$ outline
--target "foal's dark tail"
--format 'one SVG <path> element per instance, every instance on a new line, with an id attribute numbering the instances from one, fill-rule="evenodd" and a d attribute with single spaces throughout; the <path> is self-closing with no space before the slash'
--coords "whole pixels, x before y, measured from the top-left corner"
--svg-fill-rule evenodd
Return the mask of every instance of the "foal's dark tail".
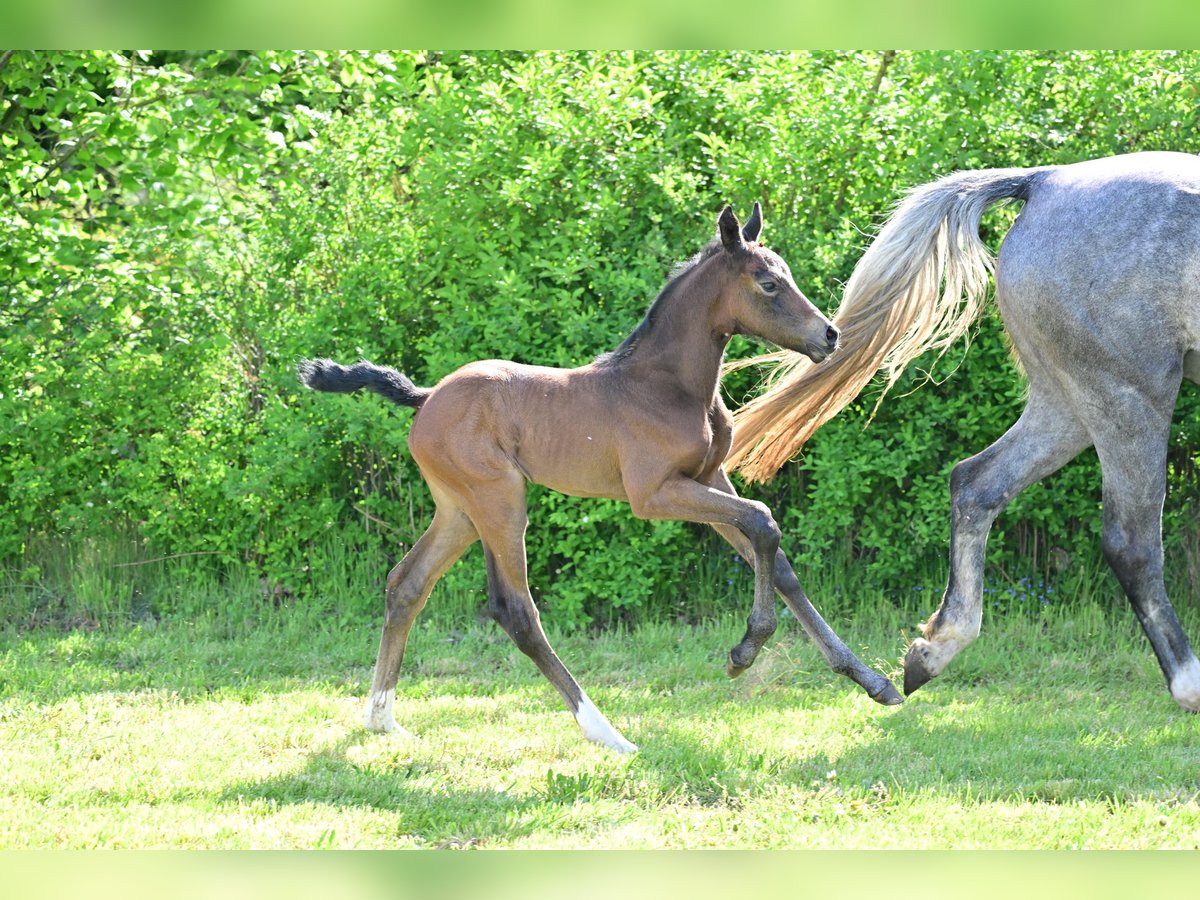
<path id="1" fill-rule="evenodd" d="M 409 378 L 392 368 L 377 366 L 364 360 L 347 367 L 327 359 L 303 360 L 296 367 L 299 380 L 310 389 L 328 392 L 349 393 L 365 388 L 400 405 L 419 408 L 431 393 L 430 389 L 417 387 Z"/>

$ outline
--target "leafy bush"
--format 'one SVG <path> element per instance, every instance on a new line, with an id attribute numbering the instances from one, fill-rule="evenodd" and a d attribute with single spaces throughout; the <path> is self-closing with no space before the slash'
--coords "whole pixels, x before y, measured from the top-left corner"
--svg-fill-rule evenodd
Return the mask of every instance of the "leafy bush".
<path id="1" fill-rule="evenodd" d="M 798 283 L 828 311 L 878 223 L 905 190 L 957 168 L 1058 163 L 1138 149 L 1198 150 L 1196 99 L 1200 57 L 1193 53 L 921 53 L 33 54 L 0 55 L 0 143 L 9 241 L 0 251 L 0 515 L 0 558 L 27 572 L 47 535 L 71 542 L 129 531 L 150 555 L 204 552 L 225 565 L 260 572 L 271 594 L 311 599 L 348 574 L 341 553 L 394 558 L 420 535 L 433 509 L 404 443 L 410 414 L 375 400 L 308 395 L 294 380 L 298 357 L 373 358 L 430 385 L 469 360 L 492 357 L 571 367 L 615 346 L 633 328 L 675 264 L 708 241 L 720 205 L 764 202 L 767 242 L 789 260 Z M 773 506 L 802 572 L 833 567 L 900 594 L 944 568 L 950 467 L 996 439 L 1018 416 L 1023 394 L 998 321 L 990 317 L 961 356 L 917 366 L 877 410 L 871 389 L 823 430 L 775 483 L 751 491 Z M 569 499 L 539 490 L 531 494 L 530 576 L 547 616 L 567 627 L 635 612 L 676 610 L 682 597 L 725 590 L 728 552 L 712 534 L 685 524 L 636 522 L 619 504 Z M 1085 458 L 1020 496 L 997 524 L 988 560 L 1002 577 L 1045 579 L 1094 559 L 1100 482 L 1094 458 Z M 1172 441 L 1167 533 L 1195 566 L 1199 400 L 1185 387 Z M 482 570 L 453 571 L 452 589 L 479 598 Z M 755 373 L 741 372 L 725 384 L 732 405 L 755 390 Z M 996 210 L 984 221 L 987 239 L 998 244 L 1014 211 Z M 734 355 L 758 351 L 749 341 L 733 343 Z"/>

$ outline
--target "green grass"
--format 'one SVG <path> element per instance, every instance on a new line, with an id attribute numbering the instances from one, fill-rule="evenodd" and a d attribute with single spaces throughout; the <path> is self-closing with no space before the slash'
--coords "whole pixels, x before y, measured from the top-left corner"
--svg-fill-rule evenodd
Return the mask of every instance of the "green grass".
<path id="1" fill-rule="evenodd" d="M 0 634 L 0 848 L 792 847 L 866 848 L 1035 847 L 1200 848 L 1200 719 L 1176 708 L 1131 613 L 1083 603 L 1070 615 L 1055 607 L 985 617 L 985 634 L 941 678 L 897 708 L 880 708 L 849 682 L 831 675 L 793 621 L 787 618 L 755 667 L 736 682 L 724 678 L 722 660 L 743 629 L 740 615 L 702 626 L 647 624 L 626 633 L 551 635 L 556 647 L 599 706 L 642 751 L 626 758 L 585 742 L 552 689 L 494 625 L 436 617 L 418 623 L 398 690 L 396 718 L 420 737 L 412 742 L 363 730 L 360 715 L 377 639 L 377 621 L 281 609 L 248 621 L 172 619 L 124 629 L 8 631 Z M 904 640 L 920 617 L 879 605 L 874 611 L 831 622 L 865 660 L 896 675 Z"/>

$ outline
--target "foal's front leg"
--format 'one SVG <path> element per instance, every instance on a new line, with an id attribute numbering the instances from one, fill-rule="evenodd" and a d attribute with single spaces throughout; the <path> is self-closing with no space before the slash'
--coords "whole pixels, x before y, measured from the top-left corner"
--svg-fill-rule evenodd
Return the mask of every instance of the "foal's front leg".
<path id="1" fill-rule="evenodd" d="M 755 574 L 754 598 L 745 636 L 731 651 L 727 663 L 727 673 L 734 678 L 752 665 L 761 648 L 774 632 L 777 624 L 774 606 L 774 581 L 773 568 L 781 536 L 770 510 L 762 503 L 737 496 L 732 490 L 721 490 L 678 474 L 668 479 L 652 491 L 641 494 L 631 491 L 630 502 L 634 514 L 642 518 L 683 520 L 723 527 L 740 538 L 739 546 L 754 566 Z"/>
<path id="2" fill-rule="evenodd" d="M 887 677 L 869 668 L 852 652 L 829 626 L 807 597 L 784 552 L 780 549 L 775 555 L 773 567 L 774 586 L 809 636 L 813 640 L 833 671 L 850 678 L 862 687 L 874 701 L 886 705 L 898 705 L 903 699 Z M 714 523 L 713 528 L 732 545 L 743 558 L 749 559 L 754 553 L 738 530 Z M 719 470 L 711 481 L 714 487 L 731 494 L 736 493 L 724 470 Z M 752 609 L 744 645 L 751 637 L 757 609 Z M 734 676 L 741 673 L 730 670 L 730 675 Z"/>

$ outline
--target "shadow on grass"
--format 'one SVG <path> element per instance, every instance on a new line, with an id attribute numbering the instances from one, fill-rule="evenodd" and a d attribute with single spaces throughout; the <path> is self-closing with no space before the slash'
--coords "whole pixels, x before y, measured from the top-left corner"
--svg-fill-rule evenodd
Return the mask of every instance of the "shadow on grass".
<path id="1" fill-rule="evenodd" d="M 53 703 L 74 695 L 117 692 L 168 691 L 186 699 L 232 695 L 249 701 L 264 695 L 325 686 L 362 695 L 369 685 L 379 639 L 379 623 L 373 620 L 341 627 L 295 619 L 256 630 L 228 632 L 210 624 L 193 627 L 182 621 L 157 629 L 50 631 L 0 634 L 0 696 L 24 702 Z M 413 629 L 402 677 L 413 681 L 448 673 L 468 676 L 486 684 L 497 673 L 527 666 L 509 640 L 497 628 L 467 635 L 439 622 L 431 627 Z"/>
<path id="2" fill-rule="evenodd" d="M 735 812 L 780 789 L 789 793 L 788 802 L 822 818 L 834 806 L 869 808 L 886 817 L 889 803 L 933 802 L 948 807 L 983 807 L 996 802 L 1064 805 L 1082 801 L 1117 807 L 1131 802 L 1186 803 L 1200 797 L 1200 777 L 1193 762 L 1198 719 L 1177 713 L 1152 678 L 1125 683 L 1121 692 L 1107 695 L 1091 684 L 1047 694 L 1015 681 L 946 685 L 935 695 L 913 698 L 903 708 L 877 709 L 848 700 L 840 682 L 801 692 L 787 686 L 743 699 L 714 701 L 707 711 L 663 716 L 673 699 L 654 697 L 602 703 L 618 719 L 635 716 L 642 723 L 626 732 L 643 746 L 638 756 L 596 755 L 579 736 L 577 755 L 570 742 L 548 760 L 545 781 L 517 780 L 493 787 L 466 786 L 460 769 L 474 765 L 469 756 L 430 756 L 401 745 L 383 747 L 380 736 L 358 729 L 308 754 L 293 772 L 227 786 L 213 798 L 221 803 L 303 804 L 383 812 L 397 843 L 431 847 L 481 846 L 543 836 L 569 840 L 572 833 L 590 834 L 626 816 L 653 818 L 679 807 L 696 806 Z M 842 749 L 787 750 L 779 727 L 835 729 L 843 716 L 854 739 L 836 741 Z M 556 727 L 548 719 L 567 715 L 550 704 L 546 713 L 529 716 L 530 728 Z M 753 728 L 761 721 L 769 739 L 756 746 Z M 413 722 L 433 731 L 434 721 Z"/>
<path id="3" fill-rule="evenodd" d="M 1137 681 L 1066 689 L 1058 684 L 1045 691 L 1010 681 L 986 690 L 970 686 L 943 691 L 938 697 L 910 698 L 902 709 L 877 721 L 877 739 L 850 749 L 834 760 L 841 782 L 858 787 L 877 782 L 909 794 L 929 793 L 967 803 L 996 800 L 1024 800 L 1057 804 L 1081 801 L 1122 802 L 1137 799 L 1188 801 L 1200 797 L 1200 771 L 1195 766 L 1194 747 L 1200 720 L 1176 707 L 1157 678 L 1148 677 Z"/>
<path id="4" fill-rule="evenodd" d="M 450 848 L 486 845 L 491 837 L 502 836 L 507 839 L 528 834 L 539 828 L 534 810 L 544 801 L 536 795 L 522 797 L 501 789 L 448 789 L 443 776 L 446 767 L 460 764 L 447 759 L 444 766 L 397 752 L 390 762 L 358 762 L 353 757 L 353 749 L 381 738 L 360 728 L 333 744 L 311 753 L 299 770 L 265 779 L 231 784 L 213 798 L 221 803 L 306 804 L 339 808 L 366 808 L 386 812 L 396 817 L 392 827 L 397 840 L 408 838 L 423 846 Z"/>
<path id="5" fill-rule="evenodd" d="M 581 736 L 576 758 L 568 747 L 550 767 L 545 783 L 465 788 L 451 770 L 472 765 L 470 757 L 435 759 L 398 751 L 380 758 L 375 735 L 357 729 L 307 755 L 296 771 L 226 787 L 214 798 L 223 803 L 306 804 L 382 810 L 394 818 L 395 836 L 434 846 L 461 846 L 541 832 L 547 820 L 566 819 L 580 801 L 632 801 L 643 813 L 674 802 L 735 808 L 778 785 L 808 797 L 839 790 L 851 798 L 927 795 L 962 806 L 1007 799 L 1052 803 L 1091 801 L 1118 803 L 1137 798 L 1187 801 L 1200 793 L 1194 750 L 1200 720 L 1175 708 L 1139 639 L 1114 650 L 1083 634 L 1071 653 L 1055 657 L 1041 650 L 1039 630 L 1010 629 L 956 664 L 954 672 L 893 710 L 876 707 L 826 671 L 807 645 L 781 657 L 779 678 L 734 700 L 718 672 L 721 652 L 681 655 L 670 632 L 652 652 L 679 655 L 671 665 L 627 670 L 628 648 L 591 651 L 590 665 L 579 670 L 601 706 L 643 751 L 632 760 L 616 756 L 578 764 L 588 751 Z M 47 704 L 64 695 L 101 691 L 173 690 L 185 696 L 232 691 L 252 700 L 268 693 L 336 683 L 359 695 L 365 689 L 376 637 L 374 626 L 354 632 L 315 631 L 298 650 L 299 632 L 187 640 L 178 636 L 33 635 L 7 651 L 4 695 Z M 452 647 L 435 631 L 417 636 L 405 686 L 430 679 L 415 698 L 473 689 L 476 682 L 534 685 L 548 697 L 553 692 L 503 638 L 471 637 Z M 779 734 L 781 720 L 794 729 L 821 728 L 831 733 L 830 749 L 800 749 Z M 627 696 L 622 702 L 603 698 L 605 683 Z M 568 715 L 551 703 L 555 718 Z"/>
<path id="6" fill-rule="evenodd" d="M 267 629 L 229 637 L 208 626 L 177 622 L 168 628 L 58 632 L 49 630 L 0 634 L 0 664 L 6 675 L 0 686 L 4 695 L 21 700 L 48 704 L 75 695 L 108 692 L 171 691 L 185 697 L 204 696 L 229 691 L 275 693 L 315 684 L 357 684 L 366 677 L 376 635 L 358 631 Z"/>
<path id="7" fill-rule="evenodd" d="M 382 761 L 376 752 L 368 764 L 356 760 L 356 748 L 367 749 L 380 737 L 360 730 L 310 754 L 297 771 L 226 787 L 216 799 L 223 803 L 311 804 L 342 808 L 368 808 L 387 813 L 397 840 L 433 847 L 483 846 L 541 835 L 569 838 L 573 830 L 589 833 L 612 816 L 657 816 L 656 810 L 696 806 L 737 811 L 782 788 L 804 809 L 818 814 L 836 805 L 872 807 L 884 814 L 890 801 L 905 805 L 927 799 L 951 807 L 985 806 L 998 801 L 1061 805 L 1084 801 L 1117 807 L 1137 800 L 1172 804 L 1194 800 L 1200 787 L 1191 750 L 1191 720 L 1165 721 L 1170 711 L 1160 708 L 1163 728 L 1145 728 L 1117 703 L 1056 715 L 1053 699 L 995 703 L 964 690 L 947 692 L 941 703 L 918 704 L 869 717 L 868 732 L 846 751 L 791 753 L 729 740 L 697 739 L 708 725 L 736 712 L 717 703 L 708 716 L 688 716 L 640 736 L 644 750 L 634 758 L 604 756 L 580 765 L 567 751 L 550 766 L 544 781 L 487 788 L 462 786 L 454 770 L 472 765 L 471 759 L 415 757 L 401 749 Z M 787 691 L 761 703 L 757 715 L 796 718 Z M 590 752 L 580 737 L 580 755 Z"/>

